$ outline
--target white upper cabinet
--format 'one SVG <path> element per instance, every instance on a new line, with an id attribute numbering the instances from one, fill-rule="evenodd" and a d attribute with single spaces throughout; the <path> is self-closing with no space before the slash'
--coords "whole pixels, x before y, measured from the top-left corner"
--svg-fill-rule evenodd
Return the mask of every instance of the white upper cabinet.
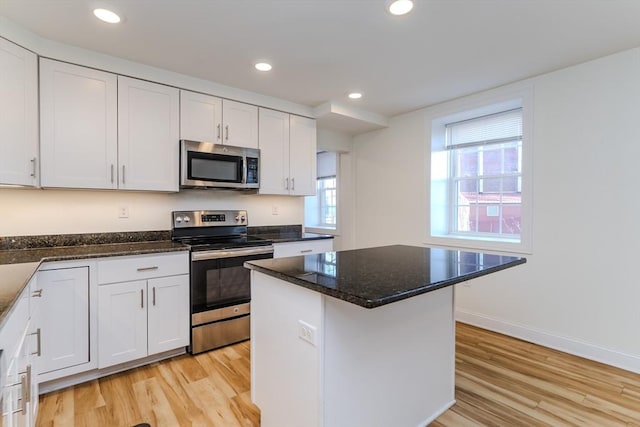
<path id="1" fill-rule="evenodd" d="M 0 184 L 36 186 L 38 182 L 37 164 L 38 138 L 38 103 L 37 58 L 35 54 L 4 39 L 0 38 L 0 153 Z"/>
<path id="2" fill-rule="evenodd" d="M 118 76 L 118 142 L 119 188 L 135 190 L 178 191 L 179 125 L 179 90 L 175 88 L 126 77 Z"/>
<path id="3" fill-rule="evenodd" d="M 261 153 L 260 164 L 260 194 L 289 194 L 289 143 L 290 121 L 289 114 L 267 109 L 259 108 L 259 145 Z"/>
<path id="4" fill-rule="evenodd" d="M 207 95 L 181 90 L 180 95 L 181 99 L 180 114 L 180 138 L 189 140 L 251 148 L 258 148 L 258 107 L 251 105 Z"/>
<path id="5" fill-rule="evenodd" d="M 212 96 L 181 90 L 180 93 L 180 139 L 214 143 L 222 143 L 222 99 Z"/>
<path id="6" fill-rule="evenodd" d="M 179 90 L 175 88 L 124 77 L 88 68 L 46 59 L 40 60 L 41 151 L 41 186 L 46 187 L 164 191 L 178 191 Z"/>
<path id="7" fill-rule="evenodd" d="M 312 119 L 291 115 L 290 118 L 290 156 L 291 195 L 316 195 L 316 152 L 317 146 L 316 121 Z"/>
<path id="8" fill-rule="evenodd" d="M 223 143 L 229 145 L 250 148 L 258 148 L 258 107 L 251 105 L 229 100 L 223 100 L 222 106 L 223 114 Z"/>
<path id="9" fill-rule="evenodd" d="M 316 124 L 315 120 L 292 115 L 268 109 L 260 108 L 259 113 L 260 117 L 259 124 L 260 147 L 261 153 L 260 194 L 309 195 L 314 195 L 316 191 Z"/>
<path id="10" fill-rule="evenodd" d="M 59 187 L 109 189 L 117 188 L 117 80 L 116 75 L 92 69 L 45 59 L 40 59 L 41 156 L 41 186 L 46 187 Z"/>

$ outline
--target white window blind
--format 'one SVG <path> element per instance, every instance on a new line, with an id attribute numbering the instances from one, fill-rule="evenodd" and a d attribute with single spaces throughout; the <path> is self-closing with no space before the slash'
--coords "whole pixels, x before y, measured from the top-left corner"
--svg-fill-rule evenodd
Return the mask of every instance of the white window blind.
<path id="1" fill-rule="evenodd" d="M 446 148 L 450 149 L 481 145 L 494 144 L 512 141 L 522 141 L 522 108 L 515 109 L 461 121 L 452 123 L 446 124 Z"/>

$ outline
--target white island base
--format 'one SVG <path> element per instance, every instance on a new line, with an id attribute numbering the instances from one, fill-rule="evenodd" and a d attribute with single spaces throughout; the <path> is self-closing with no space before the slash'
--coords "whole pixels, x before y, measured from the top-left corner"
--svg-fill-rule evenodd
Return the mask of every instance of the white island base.
<path id="1" fill-rule="evenodd" d="M 453 315 L 453 290 L 451 286 L 371 309 L 364 308 L 252 270 L 251 364 L 252 400 L 261 409 L 261 427 L 417 427 L 427 425 L 454 404 L 455 330 Z"/>

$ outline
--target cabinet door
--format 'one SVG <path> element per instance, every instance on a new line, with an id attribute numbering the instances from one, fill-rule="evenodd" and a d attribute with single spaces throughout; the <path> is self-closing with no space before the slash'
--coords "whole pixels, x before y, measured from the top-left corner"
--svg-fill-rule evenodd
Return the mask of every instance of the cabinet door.
<path id="1" fill-rule="evenodd" d="M 153 279 L 148 280 L 149 305 L 148 310 L 148 354 L 150 355 L 189 345 L 190 322 L 189 315 L 189 275 L 176 276 Z"/>
<path id="2" fill-rule="evenodd" d="M 42 291 L 38 308 L 39 312 L 37 317 L 40 330 L 41 348 L 41 358 L 39 362 L 39 372 L 44 373 L 89 362 L 89 267 L 79 267 L 62 269 L 38 271 L 38 289 Z"/>
<path id="3" fill-rule="evenodd" d="M 184 139 L 203 142 L 218 143 L 222 143 L 222 99 L 207 95 L 181 90 L 180 93 L 180 139 Z"/>
<path id="4" fill-rule="evenodd" d="M 41 186 L 46 187 L 61 187 L 107 189 L 117 188 L 117 80 L 116 75 L 78 66 L 45 59 L 40 59 L 41 168 Z"/>
<path id="5" fill-rule="evenodd" d="M 0 38 L 0 153 L 0 184 L 23 185 L 32 186 L 37 185 L 38 116 L 38 104 L 37 58 L 35 54 L 4 39 Z"/>
<path id="6" fill-rule="evenodd" d="M 144 357 L 147 355 L 147 306 L 146 281 L 137 281 L 98 286 L 98 365 L 99 369 Z"/>
<path id="7" fill-rule="evenodd" d="M 179 91 L 175 88 L 139 80 L 118 76 L 118 142 L 119 188 L 133 190 L 178 191 L 179 125 Z"/>
<path id="8" fill-rule="evenodd" d="M 290 163 L 291 195 L 316 195 L 316 121 L 312 119 L 291 115 L 290 120 Z"/>
<path id="9" fill-rule="evenodd" d="M 229 100 L 223 100 L 222 109 L 223 107 L 223 121 L 224 125 L 223 134 L 223 143 L 228 145 L 251 148 L 258 148 L 258 107 L 251 105 Z"/>
<path id="10" fill-rule="evenodd" d="M 289 180 L 289 141 L 290 133 L 289 114 L 284 113 L 268 109 L 259 108 L 259 146 L 261 155 L 260 162 L 260 194 L 289 194 L 290 181 Z"/>

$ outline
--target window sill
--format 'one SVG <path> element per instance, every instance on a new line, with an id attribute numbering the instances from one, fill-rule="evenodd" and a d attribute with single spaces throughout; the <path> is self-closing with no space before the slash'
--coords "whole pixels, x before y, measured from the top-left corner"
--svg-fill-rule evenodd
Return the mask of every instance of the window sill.
<path id="1" fill-rule="evenodd" d="M 449 248 L 469 250 L 480 251 L 487 251 L 505 254 L 513 254 L 532 255 L 531 248 L 521 242 L 502 240 L 491 240 L 483 238 L 475 238 L 467 236 L 448 235 L 444 236 L 439 235 L 437 236 L 429 236 L 428 241 L 422 244 L 429 246 L 440 246 Z"/>
<path id="2" fill-rule="evenodd" d="M 303 231 L 310 233 L 323 234 L 335 236 L 339 236 L 339 234 L 336 228 L 328 227 L 313 226 L 313 227 L 309 226 L 305 226 Z"/>

